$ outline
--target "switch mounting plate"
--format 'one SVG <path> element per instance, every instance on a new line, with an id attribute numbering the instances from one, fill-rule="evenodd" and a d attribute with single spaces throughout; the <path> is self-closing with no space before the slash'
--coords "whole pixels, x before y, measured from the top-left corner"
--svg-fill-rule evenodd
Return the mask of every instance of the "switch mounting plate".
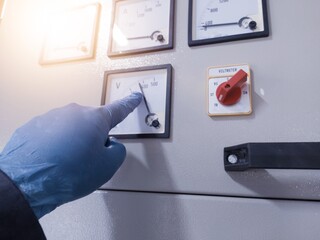
<path id="1" fill-rule="evenodd" d="M 244 115 L 248 115 L 252 113 L 252 106 L 251 85 L 251 81 L 250 66 L 246 64 L 237 64 L 239 65 L 216 66 L 208 68 L 207 83 L 207 88 L 206 92 L 207 96 L 207 110 L 209 116 L 223 116 Z M 228 106 L 224 105 L 220 103 L 216 94 L 218 88 L 222 83 L 226 82 L 232 78 L 240 69 L 247 73 L 247 81 L 242 85 L 241 90 L 241 96 L 239 100 L 236 104 Z"/>

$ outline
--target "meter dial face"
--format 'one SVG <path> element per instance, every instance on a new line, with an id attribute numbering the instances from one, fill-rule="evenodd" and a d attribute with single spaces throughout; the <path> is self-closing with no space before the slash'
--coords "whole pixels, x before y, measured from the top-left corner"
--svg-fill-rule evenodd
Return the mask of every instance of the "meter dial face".
<path id="1" fill-rule="evenodd" d="M 173 48 L 173 16 L 174 0 L 114 0 L 114 12 L 113 21 L 111 29 L 108 56 L 126 55 L 145 52 L 161 50 Z"/>
<path id="2" fill-rule="evenodd" d="M 253 38 L 268 36 L 269 33 L 267 21 L 266 0 L 189 0 L 189 46 L 208 44 L 229 41 Z"/>
<path id="3" fill-rule="evenodd" d="M 82 6 L 76 8 L 54 14 L 49 17 L 44 44 L 41 53 L 39 64 L 52 64 L 93 58 L 95 53 L 96 41 L 101 4 L 89 4 Z"/>
<path id="4" fill-rule="evenodd" d="M 110 135 L 120 138 L 168 138 L 170 130 L 170 113 L 171 91 L 171 75 L 172 69 L 171 65 L 161 65 L 159 66 L 155 66 L 123 70 L 109 71 L 105 73 L 105 78 L 102 97 L 102 105 L 107 104 L 130 95 L 133 92 L 141 92 L 144 96 L 143 100 L 140 104 L 125 120 L 120 123 L 110 131 Z"/>

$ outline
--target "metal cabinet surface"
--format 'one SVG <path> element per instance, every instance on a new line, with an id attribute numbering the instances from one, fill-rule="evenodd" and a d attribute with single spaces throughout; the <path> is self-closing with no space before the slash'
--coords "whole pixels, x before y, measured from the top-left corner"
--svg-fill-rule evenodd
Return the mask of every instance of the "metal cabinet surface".
<path id="1" fill-rule="evenodd" d="M 318 68 L 320 61 L 320 32 L 316 31 L 316 24 L 320 19 L 316 9 L 320 2 L 282 1 L 268 1 L 269 21 L 271 32 L 270 37 L 252 40 L 233 42 L 189 48 L 187 44 L 187 1 L 176 1 L 176 46 L 174 50 L 156 55 L 160 63 L 171 62 L 174 68 L 174 84 L 172 116 L 172 137 L 168 140 L 135 140 L 125 141 L 128 151 L 127 161 L 116 176 L 105 188 L 190 193 L 199 193 L 219 195 L 288 198 L 319 199 L 319 171 L 297 170 L 253 170 L 245 172 L 226 173 L 223 168 L 223 147 L 249 142 L 308 141 L 319 141 L 320 134 L 319 127 L 320 112 L 315 105 L 320 100 L 318 92 L 320 85 Z M 254 112 L 251 116 L 210 118 L 206 113 L 205 83 L 207 67 L 236 63 L 249 63 L 252 69 L 254 90 L 253 95 Z M 297 22 L 296 12 L 300 12 L 304 16 Z M 154 63 L 154 55 L 150 54 L 151 63 Z M 137 59 L 133 57 L 128 61 Z"/>
<path id="2" fill-rule="evenodd" d="M 100 105 L 104 71 L 111 70 L 165 64 L 173 65 L 173 78 L 171 135 L 170 139 L 144 139 L 122 140 L 127 149 L 127 159 L 113 179 L 102 187 L 111 191 L 101 191 L 76 202 L 62 207 L 46 217 L 41 221 L 49 239 L 161 239 L 318 239 L 319 205 L 318 201 L 303 201 L 301 200 L 320 200 L 320 170 L 252 170 L 244 172 L 225 172 L 223 164 L 223 147 L 248 142 L 281 142 L 320 141 L 320 112 L 316 103 L 320 101 L 319 89 L 320 37 L 317 25 L 320 21 L 319 9 L 320 2 L 315 0 L 306 1 L 272 0 L 267 1 L 270 30 L 270 37 L 209 45 L 189 48 L 187 40 L 188 0 L 175 0 L 175 18 L 174 49 L 158 52 L 114 58 L 107 57 L 112 7 L 112 0 L 99 0 L 102 7 L 95 60 L 43 66 L 38 64 L 43 42 L 46 16 L 48 12 L 79 5 L 79 1 L 12 0 L 7 2 L 5 15 L 0 24 L 0 126 L 0 149 L 4 146 L 15 129 L 34 116 L 71 102 L 93 106 Z M 232 117 L 209 117 L 206 112 L 206 73 L 209 66 L 245 63 L 251 65 L 253 86 L 253 112 L 250 116 Z M 81 4 L 96 2 L 92 0 L 85 0 Z M 125 192 L 129 190 L 145 193 Z M 287 199 L 301 199 L 296 202 Z"/>
<path id="3" fill-rule="evenodd" d="M 0 145 L 3 146 L 15 129 L 29 119 L 52 108 L 72 102 L 76 102 L 84 105 L 100 105 L 104 71 L 109 70 L 171 63 L 174 69 L 172 101 L 171 138 L 162 140 L 156 139 L 122 140 L 127 148 L 128 156 L 124 164 L 114 178 L 102 188 L 162 192 L 197 193 L 219 195 L 306 199 L 319 199 L 319 170 L 253 170 L 245 172 L 227 173 L 223 167 L 223 147 L 247 142 L 308 141 L 319 141 L 320 137 L 319 123 L 320 113 L 316 104 L 320 99 L 318 92 L 320 85 L 318 68 L 320 60 L 320 32 L 316 30 L 320 17 L 317 10 L 320 5 L 319 1 L 268 1 L 270 37 L 264 38 L 208 45 L 190 48 L 187 43 L 188 2 L 180 0 L 175 1 L 175 45 L 173 50 L 108 59 L 107 55 L 112 1 L 101 1 L 102 6 L 96 58 L 88 61 L 42 66 L 38 62 L 43 42 L 44 18 L 48 12 L 80 4 L 75 0 L 54 2 L 34 0 L 28 2 L 16 0 L 8 2 L 5 16 L 0 27 L 0 68 L 1 78 L 0 101 L 1 118 Z M 209 66 L 244 63 L 251 65 L 253 85 L 253 114 L 249 116 L 233 117 L 209 117 L 206 112 L 206 73 Z M 297 19 L 297 13 L 302 16 Z"/>
<path id="4" fill-rule="evenodd" d="M 147 239 L 158 240 L 162 239 L 191 240 L 197 239 L 206 240 L 218 239 L 229 240 L 235 239 L 244 240 L 252 239 L 267 240 L 298 240 L 303 239 L 314 240 L 319 239 L 319 231 L 318 224 L 320 220 L 319 202 L 292 201 L 278 200 L 248 199 L 217 197 L 135 193 L 119 192 L 97 192 L 85 198 L 59 208 L 54 212 L 44 217 L 41 221 L 44 230 L 49 240 L 60 239 L 73 239 L 77 240 L 88 239 L 102 240 L 106 239 L 115 240 L 123 240 L 130 239 L 134 240 Z"/>

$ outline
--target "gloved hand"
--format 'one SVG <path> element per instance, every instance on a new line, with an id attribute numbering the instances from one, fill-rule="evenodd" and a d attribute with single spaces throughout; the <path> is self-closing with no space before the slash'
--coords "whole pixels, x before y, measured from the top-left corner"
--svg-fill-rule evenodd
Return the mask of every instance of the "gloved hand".
<path id="1" fill-rule="evenodd" d="M 56 207 L 89 194 L 105 183 L 113 176 L 124 160 L 126 154 L 125 147 L 114 139 L 108 138 L 109 130 L 120 122 L 139 105 L 142 99 L 142 93 L 134 93 L 129 96 L 112 104 L 100 107 L 85 107 L 75 104 L 71 104 L 64 107 L 52 110 L 43 115 L 36 117 L 20 128 L 16 130 L 0 156 L 0 169 L 11 178 L 24 194 L 35 214 L 39 218 L 55 209 Z"/>

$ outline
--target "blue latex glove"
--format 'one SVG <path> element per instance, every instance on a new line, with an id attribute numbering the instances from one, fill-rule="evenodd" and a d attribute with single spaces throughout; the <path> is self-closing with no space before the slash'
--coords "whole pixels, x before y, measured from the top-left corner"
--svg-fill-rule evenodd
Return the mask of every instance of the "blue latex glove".
<path id="1" fill-rule="evenodd" d="M 16 131 L 5 147 L 0 157 L 0 169 L 8 175 L 16 184 L 24 194 L 35 214 L 39 218 L 55 209 L 56 207 L 84 196 L 91 193 L 109 180 L 124 161 L 126 153 L 124 145 L 108 137 L 108 131 L 120 122 L 139 105 L 142 99 L 142 93 L 134 93 L 129 96 L 112 104 L 100 107 L 85 107 L 75 104 L 71 104 L 64 107 L 52 110 L 45 114 L 34 118 Z"/>

